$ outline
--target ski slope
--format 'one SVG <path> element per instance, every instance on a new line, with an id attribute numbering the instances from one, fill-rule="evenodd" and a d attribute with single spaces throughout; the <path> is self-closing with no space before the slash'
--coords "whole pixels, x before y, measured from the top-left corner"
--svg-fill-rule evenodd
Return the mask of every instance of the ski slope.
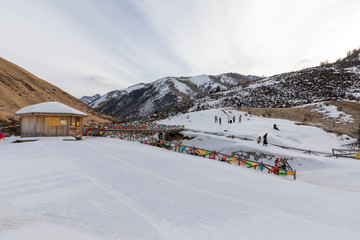
<path id="1" fill-rule="evenodd" d="M 267 123 L 268 119 L 250 117 L 249 123 L 258 121 L 258 126 L 269 128 L 269 145 L 266 151 L 292 155 L 294 159 L 299 178 L 294 182 L 291 177 L 285 178 L 238 166 L 199 157 L 172 152 L 164 149 L 118 139 L 87 137 L 82 141 L 63 141 L 59 138 L 42 138 L 37 142 L 11 143 L 11 137 L 0 142 L 0 240 L 64 239 L 107 240 L 123 239 L 130 240 L 173 240 L 192 239 L 196 240 L 259 239 L 277 239 L 282 236 L 291 239 L 360 239 L 360 230 L 358 226 L 360 219 L 360 161 L 345 159 L 335 159 L 278 149 L 270 143 L 290 138 L 282 135 L 287 126 L 284 122 L 277 121 L 280 127 L 279 136 L 271 132 L 272 122 Z M 221 145 L 224 150 L 247 143 L 247 148 L 265 148 L 255 142 L 190 132 L 198 135 L 192 141 L 209 146 Z M 221 131 L 217 127 L 205 122 L 197 126 L 197 114 L 207 115 L 206 111 L 183 116 L 184 122 L 180 122 L 181 116 L 166 121 L 181 124 L 185 123 L 186 127 L 202 130 Z M 226 126 L 228 133 L 254 137 L 265 131 L 261 128 L 253 134 L 250 126 L 238 133 L 239 124 Z M 325 150 L 331 145 L 343 143 L 342 139 L 323 132 L 326 141 L 319 141 L 318 149 Z M 303 133 L 295 131 L 287 134 L 298 141 L 303 142 L 303 147 L 313 147 L 314 143 L 308 143 Z M 316 130 L 312 127 L 314 134 L 319 134 Z"/>
<path id="2" fill-rule="evenodd" d="M 260 117 L 231 109 L 221 108 L 181 114 L 159 122 L 162 124 L 174 124 L 185 125 L 186 129 L 193 130 L 199 130 L 204 132 L 219 133 L 219 135 L 231 135 L 256 140 L 258 136 L 263 137 L 264 133 L 268 133 L 268 141 L 271 146 L 273 144 L 308 150 L 327 152 L 330 153 L 332 148 L 340 148 L 341 146 L 355 140 L 346 135 L 338 136 L 334 133 L 328 133 L 320 128 L 297 124 L 295 122 L 282 119 Z M 214 122 L 215 115 L 222 118 L 222 124 L 216 123 Z M 235 123 L 229 124 L 227 119 L 232 119 L 235 115 Z M 280 131 L 273 129 L 274 123 L 279 127 Z M 240 115 L 243 116 L 240 124 L 238 120 Z M 263 147 L 258 149 L 264 149 Z"/>

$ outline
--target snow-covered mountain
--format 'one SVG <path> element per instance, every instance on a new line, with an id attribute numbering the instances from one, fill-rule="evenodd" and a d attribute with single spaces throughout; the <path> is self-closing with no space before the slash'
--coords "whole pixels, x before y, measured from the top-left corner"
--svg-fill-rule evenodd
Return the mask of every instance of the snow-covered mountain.
<path id="1" fill-rule="evenodd" d="M 151 120 L 188 111 L 224 107 L 289 107 L 328 100 L 349 101 L 360 101 L 360 50 L 356 49 L 347 53 L 347 57 L 338 60 L 334 63 L 330 64 L 326 62 L 319 66 L 277 75 L 262 79 L 255 76 L 246 76 L 235 73 L 220 74 L 215 76 L 203 75 L 192 77 L 167 77 L 148 84 L 138 84 L 123 90 L 116 90 L 108 93 L 88 105 L 102 112 L 122 119 L 137 118 L 152 115 Z"/>
<path id="2" fill-rule="evenodd" d="M 89 96 L 84 96 L 80 98 L 81 101 L 87 104 L 89 104 L 94 101 L 100 98 L 102 96 L 99 94 L 95 94 L 97 95 Z"/>
<path id="3" fill-rule="evenodd" d="M 277 75 L 256 81 L 252 82 L 244 86 L 235 87 L 228 91 L 212 94 L 196 101 L 195 108 L 206 109 L 217 107 L 238 107 L 242 106 L 251 107 L 287 107 L 328 100 L 340 100 L 338 101 L 360 100 L 360 62 L 359 58 L 352 58 L 351 60 L 347 59 L 331 64 L 325 65 Z"/>
<path id="4" fill-rule="evenodd" d="M 145 116 L 160 111 L 162 111 L 168 107 L 180 103 L 185 105 L 190 104 L 196 99 L 206 96 L 212 93 L 224 91 L 233 88 L 233 87 L 250 83 L 252 79 L 246 76 L 235 73 L 225 73 L 227 74 L 213 75 L 201 75 L 193 77 L 167 77 L 148 84 L 141 83 L 122 90 L 118 90 L 112 91 L 102 96 L 89 104 L 91 107 L 119 118 L 133 118 Z"/>

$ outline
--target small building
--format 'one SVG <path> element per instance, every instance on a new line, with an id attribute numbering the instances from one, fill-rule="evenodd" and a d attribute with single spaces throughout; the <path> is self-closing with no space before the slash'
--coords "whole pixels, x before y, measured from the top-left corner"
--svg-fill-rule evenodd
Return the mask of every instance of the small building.
<path id="1" fill-rule="evenodd" d="M 72 136 L 81 139 L 83 134 L 82 133 L 82 119 L 88 115 L 61 103 L 54 101 L 52 102 L 45 102 L 25 107 L 16 112 L 15 114 L 21 117 L 21 137 L 31 137 L 54 136 Z"/>

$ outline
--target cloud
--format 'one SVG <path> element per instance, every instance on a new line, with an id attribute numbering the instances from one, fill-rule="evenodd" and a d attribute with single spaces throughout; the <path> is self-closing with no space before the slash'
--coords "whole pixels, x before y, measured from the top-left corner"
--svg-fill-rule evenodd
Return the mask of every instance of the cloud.
<path id="1" fill-rule="evenodd" d="M 150 82 L 166 76 L 186 76 L 202 74 L 217 74 L 225 72 L 238 72 L 244 74 L 268 75 L 314 66 L 327 59 L 333 61 L 345 55 L 347 51 L 359 46 L 360 34 L 357 30 L 360 19 L 360 2 L 355 0 L 306 0 L 302 1 L 284 0 L 261 1 L 257 0 L 196 0 L 161 0 L 123 1 L 109 0 L 105 1 L 85 0 L 71 1 L 15 0 L 3 2 L 1 7 L 0 24 L 2 35 L 0 39 L 0 51 L 3 57 L 17 64 L 44 79 L 78 97 L 99 93 L 103 94 L 111 90 L 123 88 L 141 82 Z"/>

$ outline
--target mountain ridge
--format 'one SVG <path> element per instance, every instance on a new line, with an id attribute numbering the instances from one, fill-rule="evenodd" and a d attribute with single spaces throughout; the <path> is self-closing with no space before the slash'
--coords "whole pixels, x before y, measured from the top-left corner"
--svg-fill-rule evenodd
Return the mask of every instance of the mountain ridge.
<path id="1" fill-rule="evenodd" d="M 23 107 L 42 102 L 55 100 L 64 104 L 72 107 L 89 115 L 85 120 L 96 121 L 111 121 L 113 118 L 97 112 L 90 108 L 84 103 L 61 89 L 50 83 L 36 76 L 30 72 L 7 60 L 0 58 L 0 125 L 19 123 L 19 117 L 14 115 L 16 111 Z"/>
<path id="2" fill-rule="evenodd" d="M 118 118 L 127 119 L 142 117 L 161 111 L 178 103 L 192 102 L 196 99 L 201 98 L 215 92 L 227 90 L 233 87 L 245 84 L 254 81 L 252 78 L 236 73 L 226 73 L 217 75 L 201 75 L 190 77 L 166 77 L 147 84 L 142 83 L 131 86 L 125 89 L 111 91 L 92 102 L 88 104 L 95 109 Z"/>

